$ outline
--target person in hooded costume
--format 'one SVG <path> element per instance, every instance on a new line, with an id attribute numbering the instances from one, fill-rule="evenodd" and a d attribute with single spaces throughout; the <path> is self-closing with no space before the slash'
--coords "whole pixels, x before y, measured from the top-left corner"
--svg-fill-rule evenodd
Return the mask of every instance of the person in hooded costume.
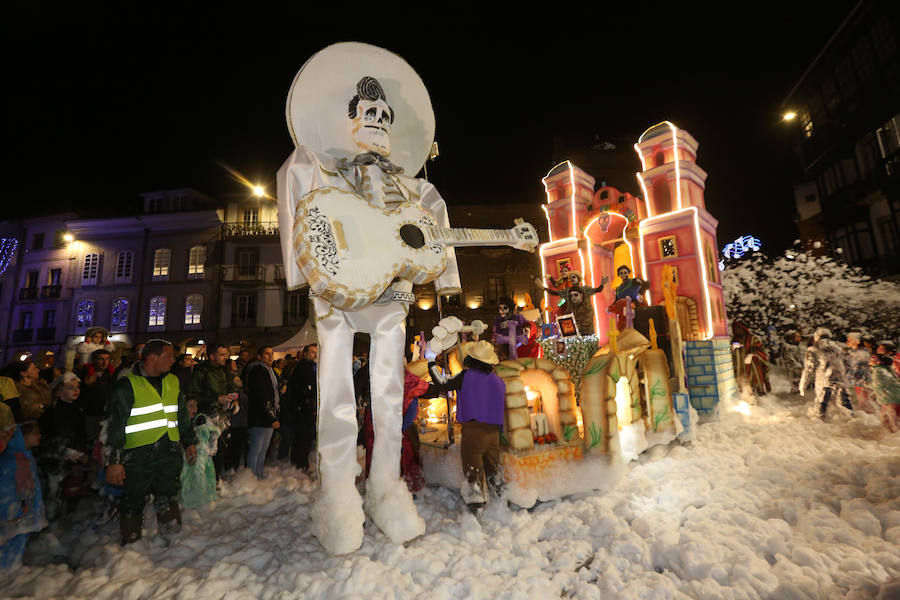
<path id="1" fill-rule="evenodd" d="M 814 332 L 812 345 L 807 349 L 804 366 L 799 385 L 800 395 L 804 396 L 810 381 L 814 382 L 814 388 L 815 392 L 814 401 L 818 408 L 820 418 L 824 419 L 829 404 L 832 400 L 837 398 L 845 409 L 852 410 L 849 397 L 843 358 L 844 353 L 842 348 L 832 341 L 832 335 L 829 329 L 819 328 Z"/>

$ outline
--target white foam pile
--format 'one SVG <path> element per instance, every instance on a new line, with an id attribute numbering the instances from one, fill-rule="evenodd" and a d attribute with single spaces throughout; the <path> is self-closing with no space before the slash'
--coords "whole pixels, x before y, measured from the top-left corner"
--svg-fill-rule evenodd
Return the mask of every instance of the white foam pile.
<path id="1" fill-rule="evenodd" d="M 428 525 L 427 534 L 403 546 L 393 545 L 368 521 L 363 548 L 351 555 L 329 558 L 310 534 L 309 501 L 315 485 L 289 466 L 269 468 L 267 480 L 258 483 L 246 470 L 225 488 L 222 498 L 202 511 L 186 511 L 184 531 L 170 549 L 154 544 L 155 522 L 148 518 L 144 541 L 120 549 L 115 522 L 92 528 L 74 519 L 54 531 L 58 544 L 46 532 L 32 543 L 25 566 L 1 586 L 3 597 L 144 598 L 426 598 L 430 599 L 615 598 L 809 599 L 899 597 L 900 582 L 900 435 L 889 435 L 872 415 L 836 416 L 825 423 L 807 416 L 807 400 L 781 395 L 725 410 L 720 420 L 700 425 L 694 443 L 652 447 L 632 464 L 617 486 L 604 494 L 591 492 L 539 505 L 530 513 L 494 500 L 479 520 L 466 511 L 457 492 L 440 487 L 422 491 L 415 504 Z M 69 564 L 51 564 L 53 554 L 64 554 Z"/>

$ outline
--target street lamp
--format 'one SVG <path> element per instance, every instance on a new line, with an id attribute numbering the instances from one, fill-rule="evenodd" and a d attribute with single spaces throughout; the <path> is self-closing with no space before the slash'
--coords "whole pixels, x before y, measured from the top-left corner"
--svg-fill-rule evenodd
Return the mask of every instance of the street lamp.
<path id="1" fill-rule="evenodd" d="M 797 113 L 792 111 L 787 111 L 789 112 L 784 113 L 783 118 L 784 121 L 788 121 L 788 122 L 793 120 L 797 117 Z"/>
<path id="2" fill-rule="evenodd" d="M 261 198 L 265 196 L 265 190 L 262 186 L 258 185 L 254 185 L 256 186 L 253 186 L 253 191 L 255 195 L 259 198 Z"/>

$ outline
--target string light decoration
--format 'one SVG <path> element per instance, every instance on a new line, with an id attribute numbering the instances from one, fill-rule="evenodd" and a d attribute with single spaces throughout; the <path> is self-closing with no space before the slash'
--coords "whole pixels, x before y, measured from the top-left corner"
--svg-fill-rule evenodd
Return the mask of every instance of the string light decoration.
<path id="1" fill-rule="evenodd" d="M 0 238 L 0 276 L 4 275 L 13 258 L 18 247 L 18 240 L 15 238 Z"/>

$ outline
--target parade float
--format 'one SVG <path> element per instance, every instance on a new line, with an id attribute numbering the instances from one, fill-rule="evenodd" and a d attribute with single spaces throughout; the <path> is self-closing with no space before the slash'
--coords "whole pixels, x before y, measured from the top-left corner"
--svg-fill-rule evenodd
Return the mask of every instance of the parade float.
<path id="1" fill-rule="evenodd" d="M 521 506 L 585 491 L 610 489 L 624 472 L 623 465 L 654 445 L 692 439 L 698 421 L 715 417 L 721 399 L 737 393 L 717 258 L 716 221 L 704 208 L 705 172 L 695 163 L 698 142 L 686 131 L 665 120 L 643 132 L 635 146 L 642 169 L 636 175 L 644 198 L 605 185 L 595 190 L 595 179 L 567 160 L 554 168 L 542 179 L 547 199 L 544 206 L 550 239 L 539 246 L 542 276 L 547 281 L 565 283 L 574 271 L 589 294 L 582 299 L 592 304 L 593 322 L 587 335 L 581 335 L 572 315 L 545 292 L 542 304 L 543 358 L 518 358 L 501 362 L 494 370 L 506 383 L 506 413 L 501 461 L 508 484 L 507 499 Z M 452 403 L 440 399 L 424 406 L 423 458 L 429 483 L 458 487 L 460 480 L 459 455 L 452 447 Z M 620 292 L 635 282 L 641 282 L 640 292 L 627 297 Z M 594 293 L 611 273 L 618 273 L 608 286 Z M 454 360 L 451 365 L 461 363 L 465 343 Z"/>

